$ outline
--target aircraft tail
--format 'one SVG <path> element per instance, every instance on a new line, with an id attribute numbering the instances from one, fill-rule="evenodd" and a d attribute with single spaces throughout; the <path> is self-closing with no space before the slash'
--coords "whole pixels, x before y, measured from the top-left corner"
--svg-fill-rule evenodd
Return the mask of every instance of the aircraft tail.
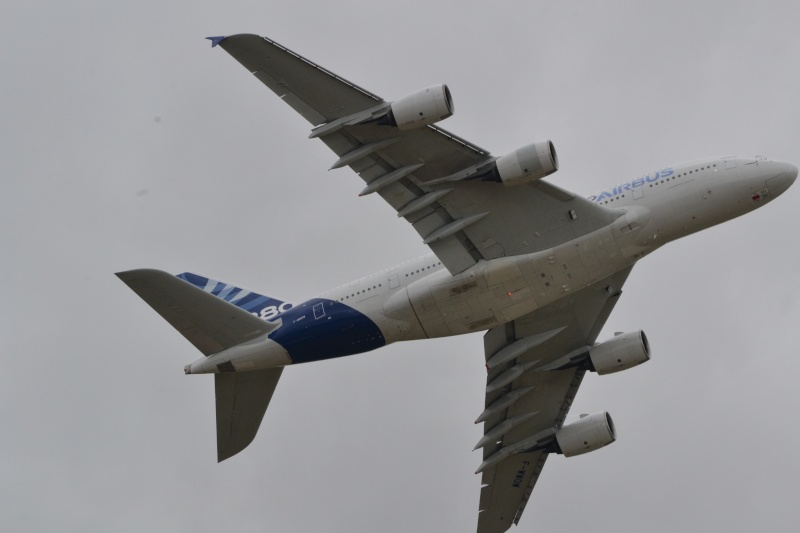
<path id="1" fill-rule="evenodd" d="M 240 452 L 254 440 L 282 372 L 283 367 L 269 369 L 241 372 L 235 372 L 215 374 L 217 445 L 218 463 Z"/>
<path id="2" fill-rule="evenodd" d="M 207 357 L 268 334 L 281 324 L 265 320 L 288 308 L 291 304 L 218 281 L 189 273 L 174 276 L 168 273 L 149 269 L 140 269 L 116 274 L 125 283 Z M 282 372 L 283 367 L 232 373 L 226 368 L 215 374 L 216 415 L 218 461 L 222 461 L 238 453 L 250 444 L 255 437 Z"/>

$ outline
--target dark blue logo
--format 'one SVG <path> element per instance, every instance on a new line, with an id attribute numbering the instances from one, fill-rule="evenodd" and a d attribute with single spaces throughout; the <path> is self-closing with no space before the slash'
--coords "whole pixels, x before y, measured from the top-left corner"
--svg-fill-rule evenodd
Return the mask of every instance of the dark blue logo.
<path id="1" fill-rule="evenodd" d="M 588 197 L 589 200 L 597 203 L 605 199 L 611 198 L 640 187 L 667 177 L 673 174 L 673 168 L 666 168 L 655 172 L 623 183 L 608 190 L 604 190 L 597 195 Z"/>

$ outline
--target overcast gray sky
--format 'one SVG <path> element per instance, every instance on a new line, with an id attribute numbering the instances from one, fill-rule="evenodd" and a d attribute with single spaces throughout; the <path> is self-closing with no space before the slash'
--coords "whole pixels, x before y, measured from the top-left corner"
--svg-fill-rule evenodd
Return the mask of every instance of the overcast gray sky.
<path id="1" fill-rule="evenodd" d="M 307 140 L 309 125 L 220 49 L 211 49 L 204 36 L 248 32 L 268 36 L 389 100 L 441 81 L 450 85 L 457 113 L 442 126 L 499 155 L 537 140 L 553 139 L 562 165 L 553 182 L 585 195 L 658 168 L 705 156 L 762 154 L 800 164 L 797 2 L 457 2 L 350 0 L 323 3 L 294 0 L 240 2 L 0 2 L 0 143 L 0 266 L 5 284 L 0 316 L 0 529 L 8 531 L 473 531 L 476 523 L 480 456 L 470 451 L 482 432 L 472 423 L 483 407 L 484 374 L 481 335 L 399 344 L 372 353 L 291 368 L 284 373 L 256 441 L 238 457 L 216 464 L 212 378 L 183 375 L 182 367 L 199 353 L 112 274 L 140 266 L 202 273 L 296 301 L 428 252 L 418 236 L 376 196 L 357 198 L 363 183 L 348 169 L 326 172 L 336 157 L 319 141 Z M 797 189 L 762 210 L 670 245 L 636 266 L 605 332 L 644 328 L 653 346 L 654 360 L 627 373 L 586 379 L 572 413 L 609 409 L 620 434 L 614 446 L 577 458 L 551 457 L 517 531 L 776 531 L 794 529 L 800 518 L 800 428 L 796 421 L 797 331 L 800 313 Z"/>

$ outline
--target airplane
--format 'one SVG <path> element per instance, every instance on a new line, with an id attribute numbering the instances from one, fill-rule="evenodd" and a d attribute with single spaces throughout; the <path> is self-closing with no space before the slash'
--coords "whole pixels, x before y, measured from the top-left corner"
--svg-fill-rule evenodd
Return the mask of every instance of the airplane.
<path id="1" fill-rule="evenodd" d="M 210 38 L 213 47 L 221 47 L 311 124 L 310 138 L 322 140 L 338 157 L 330 169 L 348 166 L 366 182 L 361 195 L 378 194 L 419 234 L 432 253 L 336 288 L 308 301 L 293 303 L 189 272 L 176 275 L 146 268 L 115 274 L 203 354 L 185 367 L 185 374 L 215 374 L 218 462 L 237 454 L 253 441 L 282 372 L 286 366 L 368 352 L 395 342 L 484 331 L 487 378 L 484 409 L 475 422 L 484 424 L 484 435 L 475 446 L 483 452 L 477 533 L 499 533 L 518 523 L 548 456 L 554 452 L 569 457 L 593 451 L 616 441 L 616 428 L 609 413 L 601 410 L 564 423 L 586 371 L 602 375 L 622 371 L 650 360 L 649 340 L 641 330 L 617 334 L 602 342 L 596 340 L 619 298 L 624 283 L 635 263 L 669 242 L 750 212 L 774 200 L 793 184 L 799 171 L 795 165 L 762 157 L 716 157 L 670 166 L 612 186 L 585 198 L 543 180 L 560 168 L 552 141 L 535 142 L 499 157 L 435 125 L 453 114 L 453 99 L 446 84 L 433 85 L 390 103 L 265 37 L 242 34 Z"/>

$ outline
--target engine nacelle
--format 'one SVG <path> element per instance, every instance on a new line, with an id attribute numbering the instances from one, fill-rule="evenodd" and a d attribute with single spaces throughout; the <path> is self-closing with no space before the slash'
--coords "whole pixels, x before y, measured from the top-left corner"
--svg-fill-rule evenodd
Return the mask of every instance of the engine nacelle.
<path id="1" fill-rule="evenodd" d="M 558 158 L 553 143 L 548 140 L 523 147 L 501 157 L 495 161 L 496 171 L 500 181 L 505 185 L 516 185 L 540 179 L 558 171 Z"/>
<path id="2" fill-rule="evenodd" d="M 589 355 L 592 369 L 601 375 L 622 371 L 650 360 L 650 352 L 649 343 L 643 331 L 621 334 L 591 348 Z"/>
<path id="3" fill-rule="evenodd" d="M 417 128 L 438 122 L 452 115 L 454 110 L 449 88 L 444 84 L 429 87 L 413 93 L 392 103 L 389 112 L 379 123 L 394 126 L 401 130 L 405 130 Z"/>
<path id="4" fill-rule="evenodd" d="M 606 411 L 589 415 L 584 415 L 577 421 L 565 426 L 555 434 L 558 451 L 566 457 L 587 453 L 608 445 L 616 440 L 616 430 L 610 415 Z"/>

